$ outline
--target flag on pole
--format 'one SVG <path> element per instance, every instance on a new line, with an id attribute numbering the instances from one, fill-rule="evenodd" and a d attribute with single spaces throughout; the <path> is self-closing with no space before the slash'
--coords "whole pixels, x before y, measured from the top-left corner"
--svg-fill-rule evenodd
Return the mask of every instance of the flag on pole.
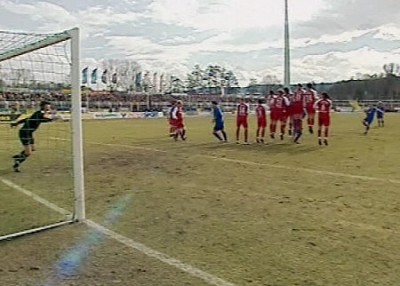
<path id="1" fill-rule="evenodd" d="M 105 69 L 102 74 L 101 79 L 102 83 L 107 84 L 107 75 L 108 71 L 109 70 Z"/>
<path id="2" fill-rule="evenodd" d="M 116 84 L 118 80 L 117 73 L 114 73 L 112 76 L 112 80 L 111 80 L 113 84 Z"/>
<path id="3" fill-rule="evenodd" d="M 139 72 L 137 74 L 136 72 L 135 82 L 135 86 L 138 88 L 140 88 L 142 84 L 142 74 L 143 73 Z"/>
<path id="4" fill-rule="evenodd" d="M 154 74 L 153 72 L 153 78 L 152 82 L 153 90 L 154 92 L 158 92 L 158 75 L 156 71 Z"/>
<path id="5" fill-rule="evenodd" d="M 160 77 L 160 81 L 159 79 L 160 83 L 159 85 L 160 87 L 160 92 L 164 92 L 164 74 L 161 74 Z"/>
<path id="6" fill-rule="evenodd" d="M 91 77 L 91 84 L 96 84 L 97 82 L 97 71 L 98 69 L 96 68 L 92 70 Z"/>
<path id="7" fill-rule="evenodd" d="M 87 84 L 88 80 L 88 67 L 85 67 L 82 71 L 82 84 Z"/>

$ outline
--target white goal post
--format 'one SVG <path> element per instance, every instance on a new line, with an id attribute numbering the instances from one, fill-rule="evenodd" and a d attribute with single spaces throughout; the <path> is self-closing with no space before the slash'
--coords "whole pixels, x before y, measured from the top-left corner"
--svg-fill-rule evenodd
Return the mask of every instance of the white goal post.
<path id="1" fill-rule="evenodd" d="M 84 172 L 83 163 L 83 145 L 82 130 L 81 83 L 80 58 L 80 33 L 78 27 L 55 34 L 39 34 L 11 32 L 0 31 L 0 33 L 4 36 L 0 51 L 0 66 L 6 61 L 14 59 L 42 49 L 68 41 L 69 50 L 68 53 L 70 55 L 69 62 L 70 70 L 68 70 L 68 76 L 70 84 L 71 100 L 71 120 L 72 154 L 72 168 L 71 172 L 73 176 L 74 199 L 73 216 L 69 221 L 65 223 L 85 220 Z M 9 239 L 18 236 L 32 233 L 46 229 L 55 227 L 59 225 L 63 225 L 63 223 L 57 223 L 46 226 L 22 231 L 8 235 L 0 236 L 0 240 Z M 15 45 L 7 43 L 7 39 L 19 38 L 23 39 L 25 34 L 28 40 L 15 41 Z M 8 178 L 0 177 L 3 182 Z"/>

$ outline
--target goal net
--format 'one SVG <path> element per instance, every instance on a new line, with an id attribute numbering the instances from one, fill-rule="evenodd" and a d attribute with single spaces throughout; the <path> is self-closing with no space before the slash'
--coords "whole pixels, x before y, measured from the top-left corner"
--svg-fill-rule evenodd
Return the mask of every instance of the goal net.
<path id="1" fill-rule="evenodd" d="M 70 30 L 55 34 L 37 34 L 0 31 L 0 136 L 1 140 L 0 155 L 0 240 L 26 234 L 58 226 L 75 221 L 84 219 L 82 148 L 80 81 L 79 52 L 79 29 Z M 49 101 L 51 108 L 47 111 L 40 111 L 42 101 Z M 33 132 L 37 121 L 41 122 L 38 128 Z M 11 123 L 19 123 L 13 129 Z M 45 117 L 52 121 L 43 122 Z"/>

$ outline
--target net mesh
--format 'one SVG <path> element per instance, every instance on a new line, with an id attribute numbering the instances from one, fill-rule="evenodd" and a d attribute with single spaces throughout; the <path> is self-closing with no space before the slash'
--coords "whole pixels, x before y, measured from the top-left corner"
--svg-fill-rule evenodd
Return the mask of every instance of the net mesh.
<path id="1" fill-rule="evenodd" d="M 70 40 L 61 41 L 55 44 L 46 44 L 41 48 L 37 49 L 37 44 L 49 42 L 53 35 L 0 32 L 0 136 L 2 143 L 0 154 L 0 208 L 3 213 L 0 222 L 0 236 L 50 224 L 71 218 L 73 211 L 73 194 L 71 135 L 71 130 L 69 122 L 71 103 L 71 65 Z M 34 141 L 33 152 L 20 167 L 21 173 L 15 173 L 12 167 L 14 162 L 12 157 L 25 149 L 20 141 L 19 134 L 22 124 L 15 128 L 10 128 L 10 123 L 29 117 L 39 108 L 41 101 L 49 101 L 54 109 L 52 116 L 58 120 L 48 123 L 42 123 L 38 129 L 33 134 Z M 36 194 L 50 202 L 68 210 L 71 214 L 67 215 L 56 212 L 21 193 L 21 188 Z"/>

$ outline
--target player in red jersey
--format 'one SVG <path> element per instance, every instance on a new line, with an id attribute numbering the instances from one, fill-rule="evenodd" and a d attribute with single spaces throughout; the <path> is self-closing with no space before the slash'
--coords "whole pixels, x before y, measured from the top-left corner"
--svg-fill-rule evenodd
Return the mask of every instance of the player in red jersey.
<path id="1" fill-rule="evenodd" d="M 315 113 L 314 105 L 318 98 L 317 92 L 313 87 L 311 83 L 309 83 L 308 85 L 307 83 L 307 88 L 304 94 L 305 98 L 306 108 L 307 118 L 307 122 L 309 130 L 310 133 L 313 134 L 313 128 L 315 121 Z"/>
<path id="2" fill-rule="evenodd" d="M 314 109 L 318 112 L 318 141 L 319 145 L 322 145 L 322 129 L 325 128 L 324 133 L 324 139 L 323 141 L 325 145 L 328 145 L 328 140 L 330 121 L 330 113 L 332 106 L 332 102 L 328 94 L 324 92 L 323 94 L 322 92 L 322 98 L 316 101 L 314 105 Z"/>
<path id="3" fill-rule="evenodd" d="M 288 134 L 291 135 L 293 134 L 293 108 L 292 103 L 294 95 L 294 94 L 290 92 L 289 88 L 284 88 L 284 96 L 286 96 L 288 98 L 289 104 L 286 109 L 286 113 L 289 123 Z"/>
<path id="4" fill-rule="evenodd" d="M 176 121 L 173 117 L 174 111 L 176 107 L 175 103 L 172 103 L 172 105 L 168 112 L 168 116 L 169 130 L 169 135 L 170 137 L 174 137 L 175 136 L 176 126 Z"/>
<path id="5" fill-rule="evenodd" d="M 181 100 L 178 100 L 172 114 L 172 117 L 175 123 L 175 129 L 176 127 L 174 138 L 175 141 L 177 141 L 179 137 L 184 141 L 186 140 L 186 132 L 184 124 L 184 116 L 183 105 Z"/>
<path id="6" fill-rule="evenodd" d="M 289 101 L 284 95 L 284 91 L 280 88 L 277 95 L 271 95 L 269 98 L 269 105 L 271 113 L 270 116 L 271 121 L 270 126 L 270 136 L 273 140 L 275 137 L 275 133 L 278 120 L 280 123 L 281 132 L 280 137 L 282 141 L 285 133 L 287 117 L 286 113 L 286 109 L 289 105 Z"/>
<path id="7" fill-rule="evenodd" d="M 248 145 L 248 121 L 249 107 L 248 105 L 242 97 L 237 107 L 237 118 L 236 139 L 236 143 L 239 144 L 240 142 L 240 129 L 243 125 L 244 131 L 244 144 Z"/>
<path id="8" fill-rule="evenodd" d="M 266 125 L 267 127 L 266 109 L 264 105 L 264 100 L 260 99 L 259 101 L 258 99 L 258 105 L 256 108 L 257 128 L 257 132 L 256 136 L 257 136 L 256 142 L 259 143 L 264 143 L 265 131 Z"/>
<path id="9" fill-rule="evenodd" d="M 299 140 L 302 135 L 303 124 L 303 120 L 305 109 L 305 102 L 304 89 L 303 89 L 301 84 L 298 84 L 295 92 L 292 98 L 291 106 L 292 110 L 293 126 L 293 130 L 294 142 L 298 144 Z"/>

